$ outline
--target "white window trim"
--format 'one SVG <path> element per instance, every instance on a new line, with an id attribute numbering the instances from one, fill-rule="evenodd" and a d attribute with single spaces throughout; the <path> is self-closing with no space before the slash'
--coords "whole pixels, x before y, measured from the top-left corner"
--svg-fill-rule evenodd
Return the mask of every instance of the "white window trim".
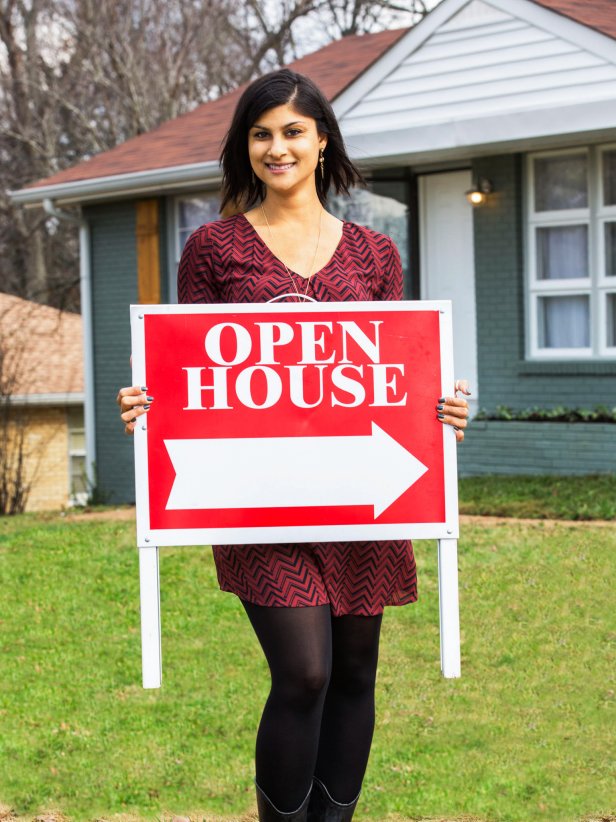
<path id="1" fill-rule="evenodd" d="M 604 199 L 603 174 L 599 178 L 598 240 L 599 258 L 599 269 L 600 273 L 599 286 L 603 293 L 599 308 L 599 318 L 600 328 L 604 330 L 600 343 L 600 356 L 616 358 L 616 345 L 610 347 L 607 343 L 607 303 L 610 295 L 616 295 L 616 276 L 606 276 L 605 234 L 604 226 L 608 222 L 616 222 L 616 204 L 609 206 L 603 205 Z M 616 144 L 602 145 L 598 150 L 598 154 L 603 155 L 606 151 L 616 151 Z"/>
<path id="2" fill-rule="evenodd" d="M 616 346 L 607 346 L 607 295 L 616 293 L 616 278 L 605 275 L 605 241 L 604 224 L 609 220 L 616 220 L 616 206 L 603 206 L 603 194 L 602 154 L 616 148 L 616 144 L 606 144 L 601 146 L 577 147 L 532 153 L 526 156 L 525 234 L 526 342 L 527 360 L 589 360 L 593 361 L 616 358 Z M 588 208 L 538 212 L 534 208 L 535 187 L 534 172 L 534 160 L 538 158 L 573 154 L 587 155 L 588 161 Z M 543 227 L 588 224 L 589 277 L 555 281 L 537 280 L 536 228 Z M 566 296 L 587 295 L 590 301 L 590 348 L 540 348 L 538 343 L 539 329 L 539 299 L 549 294 Z"/>

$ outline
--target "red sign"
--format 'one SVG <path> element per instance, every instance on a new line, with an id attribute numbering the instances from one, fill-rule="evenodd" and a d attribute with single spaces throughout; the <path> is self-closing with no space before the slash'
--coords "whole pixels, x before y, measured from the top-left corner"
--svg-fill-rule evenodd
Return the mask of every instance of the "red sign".
<path id="1" fill-rule="evenodd" d="M 436 420 L 437 397 L 453 392 L 450 303 L 402 302 L 195 306 L 132 306 L 134 382 L 145 385 L 156 400 L 135 431 L 139 544 L 240 543 L 457 536 L 455 441 L 451 430 Z"/>

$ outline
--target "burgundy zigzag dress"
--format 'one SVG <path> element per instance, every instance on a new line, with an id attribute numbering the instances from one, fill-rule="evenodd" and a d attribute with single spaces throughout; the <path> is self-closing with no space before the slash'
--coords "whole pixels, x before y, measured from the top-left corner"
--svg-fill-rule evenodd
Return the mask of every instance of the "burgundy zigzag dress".
<path id="1" fill-rule="evenodd" d="M 416 566 L 411 542 L 385 541 L 213 546 L 220 588 L 256 605 L 283 607 L 297 607 L 330 604 L 333 616 L 381 614 L 385 605 L 401 605 L 417 600 Z M 285 264 L 276 258 L 244 215 L 202 225 L 186 242 L 178 270 L 178 298 L 180 303 L 261 303 L 293 290 Z M 393 241 L 388 237 L 356 224 L 344 222 L 341 239 L 330 261 L 311 278 L 307 294 L 318 301 L 399 300 L 402 295 L 402 275 L 399 254 Z M 305 292 L 306 280 L 294 273 L 297 289 Z"/>

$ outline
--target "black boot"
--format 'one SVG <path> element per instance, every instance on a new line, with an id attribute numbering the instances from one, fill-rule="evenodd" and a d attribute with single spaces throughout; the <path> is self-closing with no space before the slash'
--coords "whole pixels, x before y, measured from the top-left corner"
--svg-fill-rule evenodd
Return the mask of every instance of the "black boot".
<path id="1" fill-rule="evenodd" d="M 342 804 L 333 800 L 326 787 L 318 778 L 314 777 L 312 791 L 309 798 L 310 800 L 308 807 L 307 822 L 351 822 L 359 798 L 359 794 L 351 803 Z"/>
<path id="2" fill-rule="evenodd" d="M 290 812 L 282 812 L 277 809 L 255 781 L 259 822 L 306 822 L 309 801 L 312 790 L 310 791 L 298 809 Z"/>

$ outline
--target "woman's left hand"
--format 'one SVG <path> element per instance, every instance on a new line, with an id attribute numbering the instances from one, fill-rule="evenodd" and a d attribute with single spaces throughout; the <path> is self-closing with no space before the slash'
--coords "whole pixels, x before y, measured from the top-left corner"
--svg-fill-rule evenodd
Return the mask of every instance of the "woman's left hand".
<path id="1" fill-rule="evenodd" d="M 454 392 L 455 397 L 445 397 L 439 398 L 436 408 L 437 412 L 437 419 L 442 422 L 453 426 L 457 442 L 462 442 L 464 439 L 464 430 L 468 424 L 469 409 L 467 399 L 457 397 L 458 392 L 468 396 L 471 394 L 468 382 L 467 380 L 456 380 Z"/>

